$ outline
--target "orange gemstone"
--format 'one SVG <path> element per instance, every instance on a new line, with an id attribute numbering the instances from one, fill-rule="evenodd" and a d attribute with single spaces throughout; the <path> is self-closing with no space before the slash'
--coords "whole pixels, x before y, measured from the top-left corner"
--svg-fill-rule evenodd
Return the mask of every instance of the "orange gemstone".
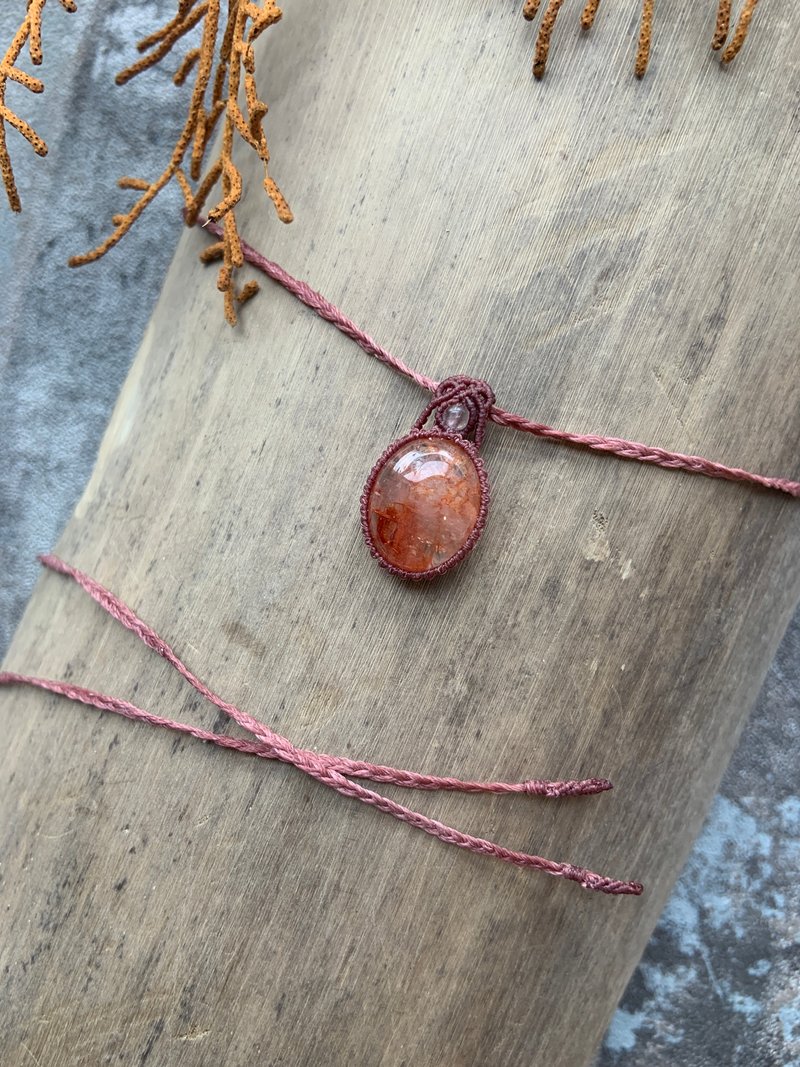
<path id="1" fill-rule="evenodd" d="M 405 442 L 385 462 L 374 479 L 367 503 L 367 512 L 369 531 L 375 549 L 388 564 L 410 574 L 420 574 L 442 565 L 459 553 L 474 534 L 481 514 L 482 486 L 475 462 L 466 450 L 455 441 L 444 437 L 424 436 Z"/>

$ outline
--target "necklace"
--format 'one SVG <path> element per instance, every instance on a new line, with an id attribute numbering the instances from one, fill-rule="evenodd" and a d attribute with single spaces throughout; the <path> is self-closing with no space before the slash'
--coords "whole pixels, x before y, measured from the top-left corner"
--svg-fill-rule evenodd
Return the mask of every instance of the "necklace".
<path id="1" fill-rule="evenodd" d="M 437 382 L 413 370 L 376 343 L 324 297 L 243 242 L 244 257 L 360 345 L 362 349 L 434 394 L 409 432 L 388 447 L 372 468 L 361 496 L 361 522 L 367 546 L 382 566 L 404 578 L 431 578 L 453 567 L 470 552 L 483 530 L 489 503 L 488 480 L 479 452 L 487 421 L 550 439 L 656 465 L 754 485 L 800 498 L 800 482 L 756 474 L 711 461 L 615 438 L 574 434 L 554 429 L 497 407 L 492 389 L 486 382 L 459 375 Z M 451 845 L 580 884 L 584 888 L 612 895 L 639 895 L 642 883 L 610 878 L 577 866 L 513 850 L 440 823 L 357 783 L 354 778 L 424 790 L 446 789 L 474 793 L 516 793 L 548 797 L 585 796 L 607 791 L 612 783 L 600 778 L 558 781 L 484 782 L 431 775 L 303 750 L 233 704 L 220 698 L 180 660 L 169 644 L 106 587 L 53 555 L 40 557 L 43 566 L 73 579 L 109 614 L 165 659 L 194 689 L 228 715 L 254 739 L 246 740 L 217 734 L 146 712 L 129 702 L 65 682 L 0 671 L 0 686 L 26 685 L 49 691 L 98 709 L 183 733 L 240 752 L 288 763 L 342 795 L 359 800 Z M 219 246 L 211 246 L 202 257 L 208 261 L 219 255 Z M 218 236 L 221 232 L 215 224 L 204 224 Z M 433 417 L 434 427 L 424 426 Z"/>
<path id="2" fill-rule="evenodd" d="M 547 439 L 658 466 L 756 486 L 800 498 L 800 482 L 757 474 L 694 455 L 688 455 L 618 438 L 565 432 L 496 407 L 494 393 L 487 382 L 459 375 L 438 382 L 418 372 L 384 349 L 326 298 L 242 241 L 243 257 L 358 344 L 367 353 L 434 394 L 408 434 L 394 441 L 375 462 L 361 496 L 361 527 L 367 547 L 380 566 L 405 579 L 430 579 L 444 573 L 462 561 L 475 546 L 485 525 L 489 506 L 489 478 L 479 454 L 487 421 Z M 208 262 L 222 254 L 220 243 L 207 248 L 200 257 Z M 221 239 L 223 231 L 216 223 L 200 219 L 200 224 Z M 430 417 L 435 427 L 424 429 Z"/>
<path id="3" fill-rule="evenodd" d="M 641 882 L 615 879 L 582 867 L 514 850 L 441 823 L 360 785 L 354 778 L 396 785 L 407 789 L 460 791 L 465 793 L 514 794 L 552 798 L 591 796 L 612 789 L 612 783 L 602 778 L 555 781 L 533 779 L 520 782 L 472 781 L 421 773 L 301 749 L 259 720 L 216 694 L 188 668 L 164 639 L 112 592 L 87 575 L 51 554 L 38 557 L 43 566 L 76 582 L 100 607 L 159 655 L 199 693 L 250 734 L 252 740 L 229 737 L 150 713 L 127 701 L 66 682 L 0 670 L 0 686 L 25 685 L 50 692 L 88 706 L 184 734 L 246 754 L 287 763 L 341 795 L 358 800 L 448 844 L 521 867 L 577 883 L 586 889 L 610 895 L 641 895 L 643 888 Z"/>

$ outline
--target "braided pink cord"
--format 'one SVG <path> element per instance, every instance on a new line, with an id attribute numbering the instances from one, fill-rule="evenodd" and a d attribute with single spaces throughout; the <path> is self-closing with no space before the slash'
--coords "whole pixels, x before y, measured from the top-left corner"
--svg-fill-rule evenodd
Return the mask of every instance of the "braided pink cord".
<path id="1" fill-rule="evenodd" d="M 697 473 L 710 477 L 751 484 L 782 492 L 800 499 L 800 483 L 785 478 L 764 476 L 693 455 L 687 455 L 627 440 L 599 435 L 570 433 L 525 418 L 494 405 L 488 415 L 495 423 L 553 441 L 577 446 L 671 469 Z M 411 368 L 376 342 L 333 304 L 306 283 L 296 278 L 243 241 L 241 246 L 244 259 L 268 276 L 358 344 L 365 352 L 398 371 L 425 389 L 435 392 L 439 383 Z M 222 230 L 217 224 L 201 218 L 197 221 L 217 237 L 222 239 Z"/>
<path id="2" fill-rule="evenodd" d="M 490 417 L 499 424 L 559 442 L 583 446 L 595 451 L 611 453 L 619 457 L 656 465 L 665 468 L 702 474 L 709 477 L 747 483 L 783 492 L 795 498 L 800 497 L 800 483 L 785 478 L 764 476 L 738 468 L 732 468 L 700 456 L 678 453 L 652 446 L 617 438 L 594 435 L 576 434 L 555 429 L 546 425 L 533 422 L 513 413 L 495 407 Z"/>
<path id="3" fill-rule="evenodd" d="M 333 304 L 306 283 L 295 278 L 276 263 L 268 259 L 241 240 L 242 253 L 245 259 L 281 285 L 322 318 L 336 326 L 341 332 L 353 340 L 368 354 L 398 371 L 426 390 L 435 392 L 438 383 L 432 379 L 415 371 L 376 342 Z M 223 230 L 216 223 L 198 216 L 198 224 L 222 240 Z"/>
<path id="4" fill-rule="evenodd" d="M 611 894 L 640 894 L 643 888 L 639 882 L 614 880 L 580 867 L 516 851 L 460 831 L 414 811 L 348 779 L 345 775 L 417 789 L 447 789 L 467 792 L 518 793 L 556 797 L 599 793 L 612 787 L 605 779 L 551 782 L 537 779 L 518 783 L 468 781 L 428 775 L 313 752 L 296 747 L 265 724 L 218 696 L 186 667 L 169 644 L 108 589 L 52 554 L 39 557 L 43 565 L 74 580 L 107 612 L 173 666 L 193 688 L 255 737 L 255 741 L 223 736 L 147 712 L 126 701 L 67 683 L 0 671 L 0 685 L 30 685 L 106 711 L 173 730 L 238 751 L 288 763 L 342 795 L 359 800 L 444 841 L 473 852 L 491 856 L 521 867 L 527 867 L 579 883 L 585 888 Z"/>

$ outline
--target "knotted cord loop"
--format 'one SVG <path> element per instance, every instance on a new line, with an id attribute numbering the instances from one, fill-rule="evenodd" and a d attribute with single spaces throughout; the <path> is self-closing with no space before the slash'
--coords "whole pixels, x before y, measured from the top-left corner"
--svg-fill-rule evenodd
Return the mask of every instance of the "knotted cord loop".
<path id="1" fill-rule="evenodd" d="M 496 397 L 491 387 L 486 381 L 463 375 L 456 375 L 443 380 L 436 386 L 434 398 L 426 407 L 414 425 L 414 429 L 422 429 L 432 413 L 437 426 L 441 429 L 453 432 L 445 420 L 447 410 L 461 404 L 468 411 L 468 421 L 463 429 L 456 431 L 464 436 L 472 436 L 477 449 L 481 446 L 485 430 L 486 422 L 490 415 Z"/>

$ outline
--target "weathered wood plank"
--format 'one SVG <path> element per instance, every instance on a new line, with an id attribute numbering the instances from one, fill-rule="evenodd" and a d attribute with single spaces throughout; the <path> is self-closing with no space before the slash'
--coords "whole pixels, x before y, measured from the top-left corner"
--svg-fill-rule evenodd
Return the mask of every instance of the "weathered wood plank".
<path id="1" fill-rule="evenodd" d="M 798 504 L 773 495 L 563 449 L 491 427 L 484 450 L 495 493 L 489 527 L 470 561 L 432 587 L 402 585 L 373 565 L 360 540 L 357 497 L 375 456 L 416 417 L 426 399 L 278 290 L 260 295 L 235 333 L 223 325 L 211 279 L 196 262 L 200 234 L 184 236 L 156 313 L 113 417 L 93 477 L 57 551 L 122 594 L 221 692 L 303 745 L 423 770 L 491 777 L 609 775 L 614 794 L 575 802 L 423 795 L 418 807 L 455 825 L 519 847 L 646 881 L 643 899 L 612 899 L 451 849 L 304 779 L 299 773 L 180 740 L 24 691 L 1 693 L 6 754 L 1 787 L 3 1063 L 41 1063 L 582 1065 L 588 1061 L 686 854 L 800 590 Z M 460 371 L 490 378 L 501 404 L 567 428 L 616 434 L 771 472 L 797 475 L 798 433 L 795 170 L 788 67 L 770 62 L 788 14 L 762 18 L 735 70 L 723 73 L 705 55 L 713 14 L 686 0 L 658 27 L 650 76 L 633 81 L 629 14 L 609 6 L 586 41 L 563 14 L 545 83 L 530 83 L 531 31 L 512 10 L 462 2 L 397 6 L 292 4 L 262 54 L 275 169 L 298 220 L 282 230 L 256 194 L 241 212 L 246 236 L 333 299 L 391 349 L 437 378 Z M 91 685 L 177 717 L 214 722 L 167 669 L 63 580 L 42 578 L 7 657 L 8 666 Z M 258 170 L 241 160 L 254 191 Z"/>

